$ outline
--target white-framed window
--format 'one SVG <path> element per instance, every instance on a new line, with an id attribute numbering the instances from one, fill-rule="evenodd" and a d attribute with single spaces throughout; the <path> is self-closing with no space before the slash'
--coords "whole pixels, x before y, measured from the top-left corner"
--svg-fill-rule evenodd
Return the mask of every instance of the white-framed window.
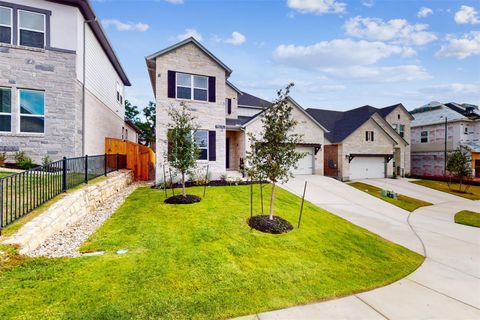
<path id="1" fill-rule="evenodd" d="M 208 146 L 209 138 L 209 132 L 206 130 L 197 130 L 194 135 L 194 138 L 195 142 L 199 148 L 200 149 L 199 160 L 208 160 L 208 150 L 209 144 Z"/>
<path id="2" fill-rule="evenodd" d="M 46 18 L 45 14 L 22 10 L 18 10 L 18 44 L 22 46 L 34 47 L 39 48 L 45 48 L 46 38 Z"/>
<path id="3" fill-rule="evenodd" d="M 405 134 L 405 125 L 399 125 L 399 132 L 398 130 L 399 135 L 403 138 Z"/>
<path id="4" fill-rule="evenodd" d="M 11 101 L 12 103 L 11 94 L 11 89 L 9 88 L 0 87 L 0 132 L 11 132 L 11 120 L 12 116 L 11 111 Z"/>
<path id="5" fill-rule="evenodd" d="M 365 134 L 365 141 L 374 141 L 374 131 L 366 131 Z"/>
<path id="6" fill-rule="evenodd" d="M 18 99 L 19 103 L 19 109 L 20 113 L 19 120 L 19 129 L 21 133 L 45 133 L 45 95 L 44 91 L 25 89 L 19 89 Z"/>
<path id="7" fill-rule="evenodd" d="M 122 88 L 119 82 L 116 82 L 116 94 L 117 102 L 121 104 L 122 105 L 123 103 L 123 99 Z"/>
<path id="8" fill-rule="evenodd" d="M 208 78 L 209 77 L 176 72 L 176 98 L 191 100 L 204 101 L 208 101 Z"/>
<path id="9" fill-rule="evenodd" d="M 429 132 L 427 131 L 421 131 L 420 140 L 421 143 L 428 143 L 429 141 Z"/>
<path id="10" fill-rule="evenodd" d="M 12 44 L 13 32 L 13 12 L 12 8 L 11 8 L 0 6 L 0 43 Z"/>

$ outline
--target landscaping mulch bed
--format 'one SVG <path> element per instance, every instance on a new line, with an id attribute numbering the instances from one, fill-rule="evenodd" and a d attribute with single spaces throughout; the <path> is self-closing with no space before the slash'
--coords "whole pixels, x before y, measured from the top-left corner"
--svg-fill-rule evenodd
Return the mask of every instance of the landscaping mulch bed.
<path id="1" fill-rule="evenodd" d="M 293 226 L 286 220 L 282 218 L 277 216 L 273 216 L 273 220 L 269 220 L 269 215 L 260 215 L 251 217 L 248 222 L 249 226 L 253 228 L 262 232 L 274 234 L 279 234 L 286 233 L 293 230 Z"/>
<path id="2" fill-rule="evenodd" d="M 253 181 L 253 182 L 248 180 L 246 181 L 240 181 L 220 180 L 212 180 L 207 183 L 207 186 L 237 186 L 242 185 L 259 184 L 261 183 L 266 185 L 270 183 L 267 181 Z M 186 187 L 204 186 L 204 184 L 195 182 L 188 181 L 185 184 Z M 181 188 L 183 184 L 179 183 L 173 183 L 173 189 L 174 188 Z M 164 186 L 160 184 L 161 185 L 155 185 L 151 187 L 153 188 L 163 189 L 165 187 Z M 167 189 L 170 189 L 172 186 L 171 186 L 167 184 Z"/>
<path id="3" fill-rule="evenodd" d="M 185 196 L 181 195 L 177 195 L 167 198 L 164 202 L 168 204 L 190 204 L 197 203 L 201 201 L 201 198 L 197 196 L 193 195 L 188 195 L 188 194 Z"/>

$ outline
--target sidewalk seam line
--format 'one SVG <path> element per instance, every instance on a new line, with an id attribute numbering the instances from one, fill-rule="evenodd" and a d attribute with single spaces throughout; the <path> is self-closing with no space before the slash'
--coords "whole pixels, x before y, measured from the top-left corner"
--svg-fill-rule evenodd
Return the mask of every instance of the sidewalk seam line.
<path id="1" fill-rule="evenodd" d="M 380 315 L 384 318 L 388 320 L 390 320 L 390 318 L 389 318 L 384 314 L 375 308 L 367 302 L 365 301 L 356 294 L 353 295 L 353 296 L 360 300 L 363 303 Z"/>

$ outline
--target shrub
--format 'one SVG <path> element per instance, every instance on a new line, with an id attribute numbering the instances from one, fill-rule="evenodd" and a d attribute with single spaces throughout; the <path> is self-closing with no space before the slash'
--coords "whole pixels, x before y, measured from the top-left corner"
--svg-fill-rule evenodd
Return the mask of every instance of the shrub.
<path id="1" fill-rule="evenodd" d="M 28 157 L 24 151 L 19 151 L 15 153 L 15 158 L 16 164 L 18 168 L 26 170 L 31 168 L 34 167 L 33 161 L 29 156 Z"/>
<path id="2" fill-rule="evenodd" d="M 6 159 L 6 154 L 7 153 L 4 152 L 0 153 L 0 165 L 3 165 L 5 163 Z"/>
<path id="3" fill-rule="evenodd" d="M 47 155 L 45 155 L 42 159 L 42 165 L 45 166 L 46 166 L 53 162 L 51 158 Z"/>

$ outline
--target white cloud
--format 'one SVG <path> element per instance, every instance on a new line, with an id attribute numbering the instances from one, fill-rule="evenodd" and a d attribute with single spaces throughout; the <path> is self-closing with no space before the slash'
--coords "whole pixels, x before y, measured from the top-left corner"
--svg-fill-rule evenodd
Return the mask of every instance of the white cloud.
<path id="1" fill-rule="evenodd" d="M 353 66 L 362 65 L 371 65 L 382 59 L 394 55 L 410 56 L 415 53 L 413 49 L 399 46 L 386 44 L 378 41 L 370 42 L 362 40 L 356 41 L 349 39 L 336 39 L 329 41 L 323 41 L 309 46 L 281 45 L 276 48 L 274 52 L 274 58 L 281 62 L 301 68 L 319 68 Z"/>
<path id="2" fill-rule="evenodd" d="M 374 0 L 364 0 L 363 2 L 362 0 L 362 5 L 368 7 L 373 7 L 374 5 Z"/>
<path id="3" fill-rule="evenodd" d="M 178 35 L 174 38 L 178 41 L 182 41 L 188 38 L 192 37 L 196 39 L 198 41 L 202 41 L 203 39 L 202 35 L 197 30 L 190 28 L 186 28 L 188 29 L 185 29 L 184 33 Z"/>
<path id="4" fill-rule="evenodd" d="M 346 80 L 353 80 L 365 82 L 382 82 L 380 83 L 388 82 L 411 81 L 426 80 L 432 78 L 423 67 L 415 65 L 400 65 L 398 66 L 385 67 L 365 66 L 356 66 L 344 68 L 329 68 L 322 70 L 332 78 Z"/>
<path id="5" fill-rule="evenodd" d="M 459 38 L 455 38 L 454 36 L 450 35 L 447 36 L 447 44 L 441 46 L 441 49 L 435 54 L 439 57 L 455 57 L 459 59 L 464 59 L 470 56 L 475 55 L 480 55 L 480 31 L 470 31 L 472 32 L 463 35 Z"/>
<path id="6" fill-rule="evenodd" d="M 241 32 L 233 31 L 230 38 L 223 39 L 217 36 L 214 37 L 214 41 L 218 42 L 222 42 L 227 43 L 238 46 L 246 42 L 246 38 L 243 34 L 239 33 Z"/>
<path id="7" fill-rule="evenodd" d="M 301 13 L 312 13 L 320 15 L 327 13 L 344 13 L 346 10 L 346 4 L 335 0 L 288 0 L 287 4 L 289 8 L 299 11 Z"/>
<path id="8" fill-rule="evenodd" d="M 172 4 L 183 4 L 184 2 L 184 0 L 163 0 L 165 1 Z"/>
<path id="9" fill-rule="evenodd" d="M 433 14 L 433 10 L 430 8 L 427 7 L 423 7 L 418 11 L 417 16 L 417 17 L 422 18 L 424 18 L 431 14 Z"/>
<path id="10" fill-rule="evenodd" d="M 475 94 L 478 98 L 478 94 L 480 91 L 480 84 L 452 83 L 446 84 L 435 85 L 419 89 L 420 92 L 430 94 L 464 94 L 466 95 L 471 94 Z"/>
<path id="11" fill-rule="evenodd" d="M 463 5 L 462 5 L 459 11 L 458 10 L 455 14 L 454 20 L 455 18 L 456 23 L 461 24 L 476 24 L 480 23 L 480 20 L 478 16 L 478 12 L 475 9 L 475 8 Z"/>
<path id="12" fill-rule="evenodd" d="M 393 19 L 385 22 L 381 19 L 377 18 L 365 18 L 358 16 L 348 20 L 344 26 L 347 34 L 354 37 L 367 39 L 370 40 L 391 41 L 397 43 L 404 43 L 410 45 L 423 45 L 438 39 L 434 33 L 426 31 L 429 26 L 426 24 L 410 24 L 404 19 Z"/>
<path id="13" fill-rule="evenodd" d="M 111 26 L 115 27 L 118 31 L 136 31 L 143 32 L 147 31 L 150 27 L 149 25 L 141 22 L 136 23 L 130 22 L 123 22 L 119 20 L 115 19 L 104 19 L 106 20 L 102 20 L 102 25 L 106 28 L 110 27 Z"/>

